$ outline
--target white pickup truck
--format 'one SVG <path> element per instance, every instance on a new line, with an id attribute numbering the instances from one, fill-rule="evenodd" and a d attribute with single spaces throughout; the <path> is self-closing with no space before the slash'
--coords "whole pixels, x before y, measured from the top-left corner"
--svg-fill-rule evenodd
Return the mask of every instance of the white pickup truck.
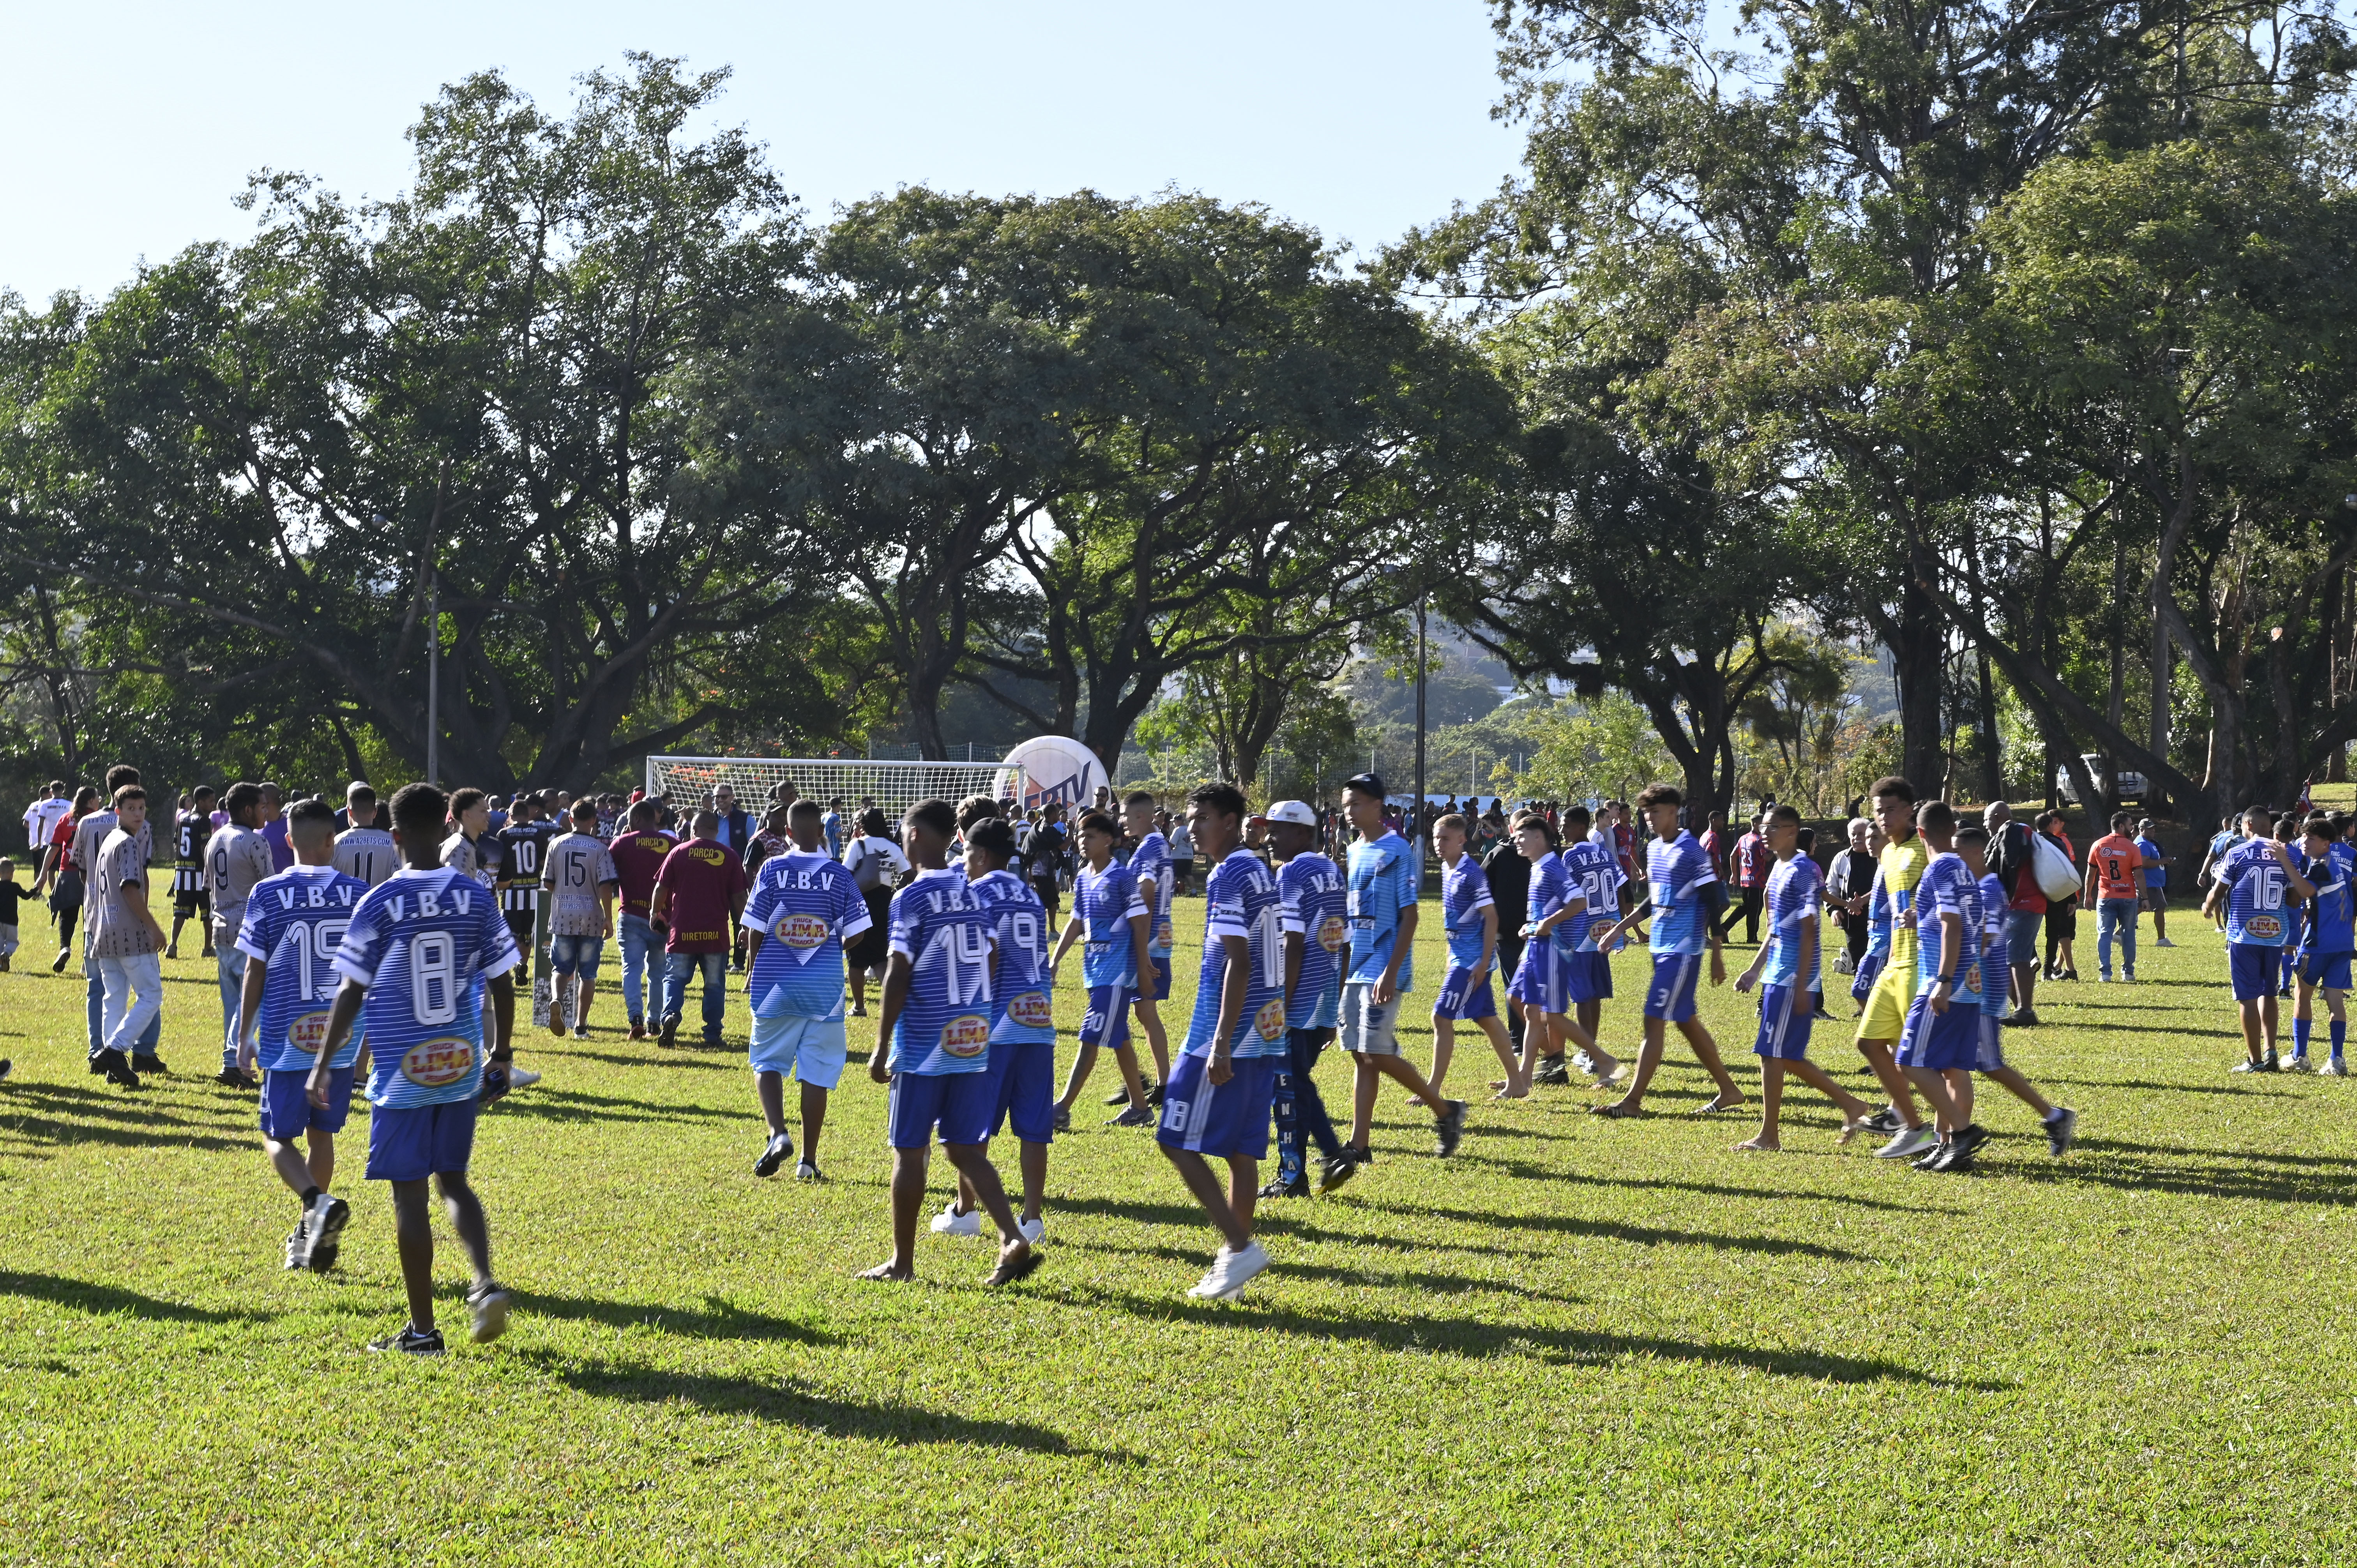
<path id="1" fill-rule="evenodd" d="M 2120 771 L 2116 794 L 2122 801 L 2132 800 L 2141 802 L 2145 798 L 2147 786 L 2146 779 L 2140 772 L 2124 768 Z M 2105 759 L 2099 754 L 2082 754 L 2082 759 L 2099 792 L 2105 788 Z M 2079 803 L 2068 767 L 2058 766 L 2055 780 L 2057 794 L 2063 800 Z"/>

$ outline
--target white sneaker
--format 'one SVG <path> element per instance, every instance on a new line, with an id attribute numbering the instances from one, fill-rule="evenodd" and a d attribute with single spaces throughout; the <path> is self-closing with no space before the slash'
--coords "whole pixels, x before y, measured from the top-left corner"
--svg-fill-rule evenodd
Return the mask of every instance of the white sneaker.
<path id="1" fill-rule="evenodd" d="M 2174 948 L 2177 944 L 2169 939 L 2163 937 L 2155 939 L 2154 946 L 2163 948 Z"/>
<path id="2" fill-rule="evenodd" d="M 1249 1282 L 1270 1265 L 1271 1258 L 1256 1238 L 1242 1251 L 1223 1253 L 1211 1271 L 1220 1283 L 1204 1294 L 1211 1298 L 1226 1301 L 1236 1299 Z"/>
<path id="3" fill-rule="evenodd" d="M 1042 1241 L 1045 1233 L 1044 1218 L 1018 1219 L 1017 1231 L 1027 1243 L 1037 1245 Z"/>
<path id="4" fill-rule="evenodd" d="M 962 1214 L 958 1213 L 953 1201 L 931 1219 L 930 1229 L 935 1234 L 972 1238 L 981 1235 L 982 1224 L 979 1209 Z"/>
<path id="5" fill-rule="evenodd" d="M 1876 1158 L 1899 1159 L 1919 1155 L 1929 1149 L 1937 1140 L 1936 1131 L 1927 1122 L 1912 1130 L 1903 1129 L 1885 1145 L 1876 1152 Z"/>
<path id="6" fill-rule="evenodd" d="M 511 1066 L 509 1072 L 509 1082 L 511 1090 L 529 1087 L 541 1081 L 543 1075 L 533 1070 Z"/>
<path id="7" fill-rule="evenodd" d="M 495 1284 L 479 1293 L 471 1293 L 468 1298 L 471 1312 L 471 1338 L 478 1343 L 489 1343 L 500 1337 L 506 1331 L 511 1305 L 511 1293 Z"/>
<path id="8" fill-rule="evenodd" d="M 1583 1074 L 1593 1074 L 1594 1069 L 1593 1059 L 1588 1051 L 1583 1048 L 1576 1052 L 1571 1059 L 1571 1067 Z"/>
<path id="9" fill-rule="evenodd" d="M 2349 1070 L 2341 1055 L 2334 1055 L 2330 1057 L 2324 1065 L 2317 1070 L 2323 1076 L 2341 1077 L 2349 1077 Z"/>

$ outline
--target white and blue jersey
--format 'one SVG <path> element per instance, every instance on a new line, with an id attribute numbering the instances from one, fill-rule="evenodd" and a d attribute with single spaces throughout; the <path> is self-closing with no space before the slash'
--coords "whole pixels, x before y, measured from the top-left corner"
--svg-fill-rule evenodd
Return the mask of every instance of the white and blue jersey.
<path id="1" fill-rule="evenodd" d="M 2287 881 L 2271 842 L 2251 839 L 2237 843 L 2212 868 L 2217 881 L 2228 887 L 2226 935 L 2230 943 L 2266 947 L 2283 947 L 2290 934 L 2287 912 Z"/>
<path id="2" fill-rule="evenodd" d="M 1448 947 L 1452 966 L 1468 970 L 1481 962 L 1485 950 L 1485 912 L 1496 908 L 1485 874 L 1470 854 L 1463 854 L 1445 872 L 1442 884 L 1442 903 Z"/>
<path id="3" fill-rule="evenodd" d="M 1993 1017 L 2002 1016 L 2008 1004 L 2010 984 L 2008 975 L 2010 961 L 2007 899 L 2000 878 L 1993 872 L 1980 877 L 1978 886 L 1983 913 L 1981 964 L 1983 972 L 1982 1006 Z"/>
<path id="4" fill-rule="evenodd" d="M 870 929 L 872 921 L 855 877 L 844 865 L 822 854 L 793 849 L 762 862 L 743 910 L 742 925 L 765 936 L 753 960 L 747 988 L 751 1011 L 756 1017 L 802 1017 L 831 1021 L 844 1016 L 845 943 Z"/>
<path id="5" fill-rule="evenodd" d="M 1347 918 L 1350 931 L 1351 966 L 1346 978 L 1349 983 L 1372 983 L 1381 979 L 1394 956 L 1402 910 L 1418 902 L 1421 869 L 1415 851 L 1397 832 L 1386 831 L 1380 838 L 1356 843 L 1349 850 Z M 1397 994 L 1412 991 L 1413 952 L 1401 953 L 1394 981 Z"/>
<path id="6" fill-rule="evenodd" d="M 1589 952 L 1596 950 L 1596 937 L 1619 918 L 1618 892 L 1627 880 L 1613 852 L 1603 844 L 1583 839 L 1564 848 L 1559 855 L 1566 877 L 1587 902 L 1585 912 L 1571 917 L 1556 929 L 1555 938 L 1566 951 Z"/>
<path id="7" fill-rule="evenodd" d="M 1243 937 L 1247 945 L 1247 985 L 1231 1047 L 1232 1058 L 1285 1057 L 1287 1050 L 1281 914 L 1277 883 L 1259 857 L 1239 847 L 1213 868 L 1205 887 L 1206 924 L 1198 988 L 1184 1055 L 1208 1057 L 1214 1050 L 1229 958 L 1224 938 Z"/>
<path id="8" fill-rule="evenodd" d="M 368 989 L 359 1026 L 372 1058 L 367 1097 L 375 1107 L 404 1109 L 475 1100 L 480 1094 L 483 1065 L 483 993 L 486 981 L 516 967 L 522 957 L 493 895 L 471 875 L 442 866 L 427 871 L 404 867 L 370 891 L 355 907 L 335 960 L 337 972 Z"/>
<path id="9" fill-rule="evenodd" d="M 1285 863 L 1276 875 L 1282 931 L 1302 937 L 1302 955 L 1286 1015 L 1287 1026 L 1296 1028 L 1323 1028 L 1336 1026 L 1343 959 L 1349 946 L 1346 913 L 1347 893 L 1339 867 L 1325 854 L 1304 853 Z"/>
<path id="10" fill-rule="evenodd" d="M 961 872 L 944 868 L 921 872 L 891 898 L 889 919 L 890 950 L 909 959 L 911 972 L 906 1001 L 896 1021 L 891 1065 L 893 1072 L 933 1076 L 984 1072 L 992 1021 L 994 925 L 987 905 Z"/>
<path id="11" fill-rule="evenodd" d="M 993 1044 L 1052 1044 L 1055 1038 L 1049 961 L 1048 917 L 1044 905 L 1026 881 L 1004 869 L 975 879 L 972 885 L 987 908 L 997 949 L 990 1039 Z"/>
<path id="12" fill-rule="evenodd" d="M 2357 847 L 2337 841 L 2329 844 L 2322 854 L 2309 858 L 2304 875 L 2316 890 L 2309 907 L 2307 925 L 2301 947 L 2305 953 L 2326 957 L 2357 951 L 2357 893 L 2352 886 L 2352 872 L 2357 872 Z"/>
<path id="13" fill-rule="evenodd" d="M 1085 985 L 1092 989 L 1105 986 L 1121 986 L 1135 991 L 1138 983 L 1131 920 L 1147 914 L 1130 869 L 1110 860 L 1102 872 L 1083 865 L 1077 875 L 1073 889 L 1073 913 L 1083 924 L 1082 973 Z"/>
<path id="14" fill-rule="evenodd" d="M 1156 885 L 1149 909 L 1149 951 L 1167 975 L 1174 941 L 1172 916 L 1175 886 L 1167 838 L 1159 831 L 1148 832 L 1129 857 L 1127 870 L 1141 888 L 1147 880 Z"/>
<path id="15" fill-rule="evenodd" d="M 1708 857 L 1688 832 L 1681 830 L 1674 840 L 1655 840 L 1647 847 L 1648 887 L 1654 914 L 1649 946 L 1655 955 L 1694 955 L 1706 951 L 1710 926 L 1702 889 L 1717 882 Z"/>
<path id="16" fill-rule="evenodd" d="M 325 1038 L 333 998 L 340 983 L 335 961 L 354 911 L 371 889 L 366 881 L 339 873 L 332 866 L 297 865 L 255 885 L 235 940 L 238 951 L 267 966 L 259 1020 L 258 1065 L 269 1071 L 310 1071 Z M 339 1069 L 353 1066 L 361 1047 L 362 1032 L 356 1028 L 328 1065 Z"/>
<path id="17" fill-rule="evenodd" d="M 1533 929 L 1557 912 L 1576 897 L 1584 896 L 1575 884 L 1564 858 L 1552 850 L 1531 864 L 1525 907 L 1525 929 Z M 1559 951 L 1573 951 L 1578 943 L 1571 934 L 1575 927 L 1581 928 L 1579 935 L 1585 936 L 1585 916 L 1571 916 L 1559 924 L 1545 939 Z"/>
<path id="18" fill-rule="evenodd" d="M 1823 890 L 1823 875 L 1810 855 L 1796 854 L 1790 858 L 1778 861 L 1770 872 L 1765 887 L 1764 903 L 1770 924 L 1768 960 L 1762 977 L 1765 984 L 1815 992 L 1818 988 L 1822 961 L 1822 940 L 1816 945 L 1808 973 L 1802 973 L 1803 929 L 1817 926 Z"/>
<path id="19" fill-rule="evenodd" d="M 1957 1001 L 1978 1007 L 1982 993 L 1978 956 L 1983 932 L 1982 904 L 1979 887 L 1960 854 L 1951 851 L 1932 855 L 1913 895 L 1918 950 L 1918 973 L 1925 992 L 1940 978 L 1943 957 L 1943 917 L 1954 914 L 1960 921 L 1959 942 L 1951 993 Z"/>

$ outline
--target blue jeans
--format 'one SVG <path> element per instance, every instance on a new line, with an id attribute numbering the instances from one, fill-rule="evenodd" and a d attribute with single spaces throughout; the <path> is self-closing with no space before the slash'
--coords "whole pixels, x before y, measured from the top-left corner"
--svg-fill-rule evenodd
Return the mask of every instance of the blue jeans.
<path id="1" fill-rule="evenodd" d="M 2108 976 L 2111 972 L 2111 954 L 2115 930 L 2120 941 L 2124 972 L 2132 976 L 2136 961 L 2136 923 L 2139 906 L 2136 898 L 2104 898 L 2099 904 L 2098 968 L 2100 973 Z"/>
<path id="2" fill-rule="evenodd" d="M 85 969 L 88 984 L 88 1026 L 89 1055 L 94 1058 L 103 1048 L 103 989 L 97 961 L 85 956 Z M 160 1010 L 156 1015 L 149 1019 L 140 1035 L 135 1049 L 136 1054 L 154 1055 L 160 1037 Z"/>
<path id="3" fill-rule="evenodd" d="M 683 1017 L 689 982 L 700 967 L 704 982 L 702 1014 L 705 1043 L 708 1046 L 720 1046 L 726 1004 L 726 977 L 729 956 L 726 950 L 707 953 L 666 953 L 661 1022 L 671 1022 Z"/>
<path id="4" fill-rule="evenodd" d="M 625 911 L 620 915 L 618 930 L 622 957 L 622 989 L 628 1017 L 635 1024 L 645 1018 L 642 984 L 651 956 L 660 953 L 660 943 L 646 918 Z M 657 985 L 662 983 L 658 973 Z"/>

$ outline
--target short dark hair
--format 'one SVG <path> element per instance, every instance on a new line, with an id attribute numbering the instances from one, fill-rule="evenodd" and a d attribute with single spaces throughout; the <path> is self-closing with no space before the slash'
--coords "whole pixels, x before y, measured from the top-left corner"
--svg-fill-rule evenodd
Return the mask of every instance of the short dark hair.
<path id="1" fill-rule="evenodd" d="M 135 800 L 144 803 L 146 800 L 146 793 L 142 786 L 136 783 L 129 783 L 119 788 L 113 792 L 113 803 L 118 809 L 124 803 Z"/>
<path id="2" fill-rule="evenodd" d="M 629 818 L 631 822 L 637 823 L 643 820 L 648 822 L 655 821 L 660 816 L 660 805 L 653 798 L 644 798 L 632 803 L 630 808 Z"/>
<path id="3" fill-rule="evenodd" d="M 191 802 L 215 799 L 217 792 L 211 786 L 200 784 L 192 790 L 190 798 Z"/>
<path id="4" fill-rule="evenodd" d="M 104 777 L 103 795 L 110 799 L 124 785 L 141 783 L 140 770 L 131 765 L 119 763 L 108 768 Z"/>
<path id="5" fill-rule="evenodd" d="M 931 798 L 912 803 L 904 813 L 903 822 L 927 828 L 946 841 L 956 832 L 956 808 L 945 799 Z"/>
<path id="6" fill-rule="evenodd" d="M 1544 833 L 1551 846 L 1559 842 L 1556 827 L 1544 814 L 1534 811 L 1524 810 L 1516 813 L 1510 825 L 1510 833 L 1516 834 L 1528 828 L 1536 828 Z"/>
<path id="7" fill-rule="evenodd" d="M 1976 822 L 1969 822 L 1955 833 L 1954 842 L 1959 846 L 1969 844 L 1985 845 L 1988 843 L 1990 835 L 1986 826 Z"/>
<path id="8" fill-rule="evenodd" d="M 1117 843 L 1122 837 L 1122 827 L 1115 818 L 1106 811 L 1092 810 L 1082 812 L 1076 824 L 1082 832 L 1094 832 L 1103 833 Z"/>
<path id="9" fill-rule="evenodd" d="M 1920 798 L 1915 787 L 1903 777 L 1895 774 L 1885 776 L 1876 780 L 1867 792 L 1870 799 L 1879 800 L 1885 797 L 1895 797 L 1910 805 L 1917 803 Z"/>
<path id="10" fill-rule="evenodd" d="M 355 780 L 347 789 L 347 801 L 352 805 L 373 805 L 379 797 L 372 786 L 364 781 Z"/>
<path id="11" fill-rule="evenodd" d="M 862 835 L 881 837 L 886 835 L 889 825 L 888 819 L 880 808 L 868 808 L 861 815 L 857 823 Z"/>
<path id="12" fill-rule="evenodd" d="M 1639 811 L 1649 811 L 1655 805 L 1683 806 L 1684 802 L 1683 792 L 1678 787 L 1665 782 L 1658 782 L 1648 786 L 1638 796 L 1635 805 Z"/>
<path id="13" fill-rule="evenodd" d="M 586 796 L 573 802 L 570 813 L 575 822 L 587 820 L 594 824 L 599 814 L 599 806 L 594 798 Z"/>
<path id="14" fill-rule="evenodd" d="M 220 807 L 233 819 L 261 806 L 262 798 L 259 787 L 252 782 L 239 781 L 229 786 L 223 792 L 220 800 Z"/>
<path id="15" fill-rule="evenodd" d="M 1770 807 L 1760 814 L 1762 822 L 1800 822 L 1800 814 L 1797 808 L 1787 802 L 1780 802 Z"/>
<path id="16" fill-rule="evenodd" d="M 787 811 L 789 821 L 806 817 L 812 820 L 823 822 L 825 812 L 817 800 L 809 797 L 799 797 L 792 803 L 776 809 Z"/>
<path id="17" fill-rule="evenodd" d="M 1159 804 L 1157 799 L 1151 792 L 1142 789 L 1134 789 L 1124 797 L 1124 806 L 1143 805 L 1152 807 Z"/>
<path id="18" fill-rule="evenodd" d="M 334 809 L 324 800 L 317 798 L 309 798 L 296 803 L 286 814 L 290 833 L 298 829 L 317 827 L 332 833 L 334 826 Z"/>
<path id="19" fill-rule="evenodd" d="M 395 825 L 410 832 L 437 833 L 450 812 L 451 798 L 428 782 L 418 781 L 404 787 L 393 794 L 390 805 Z"/>
<path id="20" fill-rule="evenodd" d="M 1589 809 L 1583 804 L 1573 804 L 1566 809 L 1562 814 L 1563 826 L 1567 830 L 1576 825 L 1593 825 L 1593 815 Z"/>
<path id="21" fill-rule="evenodd" d="M 691 830 L 694 835 L 699 837 L 706 836 L 719 827 L 720 820 L 717 812 L 707 808 L 697 810 L 691 819 Z"/>
<path id="22" fill-rule="evenodd" d="M 965 842 L 968 851 L 978 851 L 994 859 L 1002 866 L 1013 858 L 1016 848 L 1013 828 L 1002 818 L 993 816 L 980 821 L 966 832 Z"/>
<path id="23" fill-rule="evenodd" d="M 1803 825 L 1798 829 L 1796 836 L 1796 846 L 1799 852 L 1805 854 L 1813 851 L 1815 840 L 1815 831 L 1813 826 Z"/>
<path id="24" fill-rule="evenodd" d="M 1244 795 L 1234 784 L 1221 781 L 1203 784 L 1189 793 L 1189 804 L 1203 806 L 1220 814 L 1235 818 L 1241 822 L 1248 809 Z M 1357 780 L 1373 779 L 1372 775 L 1360 775 L 1345 788 L 1358 788 Z M 1372 787 L 1380 794 L 1381 784 L 1377 779 Z"/>
<path id="25" fill-rule="evenodd" d="M 956 808 L 957 829 L 963 833 L 980 822 L 997 817 L 1000 813 L 1000 804 L 995 797 L 977 793 L 964 798 L 958 802 Z"/>
<path id="26" fill-rule="evenodd" d="M 2125 811 L 2115 812 L 2111 819 L 2111 826 L 2115 832 L 2126 832 L 2135 826 L 2135 820 L 2132 814 Z"/>
<path id="27" fill-rule="evenodd" d="M 2312 813 L 2304 821 L 2305 832 L 2328 839 L 2336 836 L 2334 821 L 2330 813 L 2320 811 Z"/>
<path id="28" fill-rule="evenodd" d="M 486 804 L 488 798 L 486 792 L 479 788 L 463 787 L 447 796 L 447 808 L 448 816 L 454 820 L 479 805 Z"/>
<path id="29" fill-rule="evenodd" d="M 1917 823 L 1919 831 L 1948 836 L 1955 832 L 1956 815 L 1953 807 L 1943 800 L 1934 800 L 1921 803 L 1917 813 Z"/>

